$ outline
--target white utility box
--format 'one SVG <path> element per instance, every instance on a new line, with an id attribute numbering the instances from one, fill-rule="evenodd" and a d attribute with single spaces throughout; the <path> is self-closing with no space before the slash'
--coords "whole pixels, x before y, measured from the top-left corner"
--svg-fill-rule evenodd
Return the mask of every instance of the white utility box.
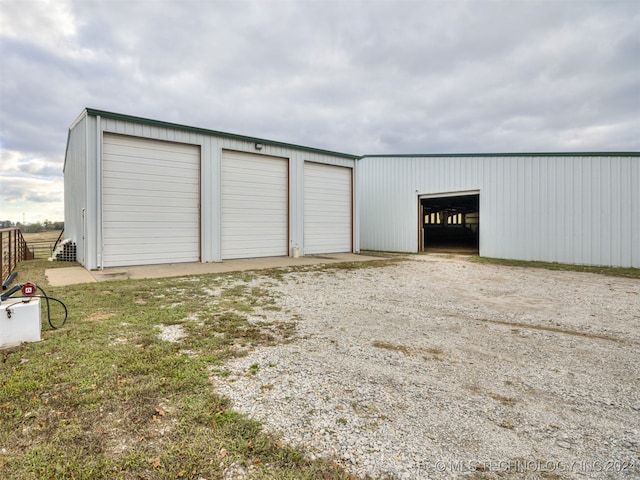
<path id="1" fill-rule="evenodd" d="M 41 325 L 40 302 L 40 298 L 22 297 L 9 298 L 0 303 L 0 348 L 18 345 L 23 342 L 36 342 L 41 340 Z"/>

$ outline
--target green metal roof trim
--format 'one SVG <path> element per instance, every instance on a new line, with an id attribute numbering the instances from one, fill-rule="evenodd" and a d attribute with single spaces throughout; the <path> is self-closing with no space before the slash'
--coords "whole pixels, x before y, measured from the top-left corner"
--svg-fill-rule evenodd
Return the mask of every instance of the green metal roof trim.
<path id="1" fill-rule="evenodd" d="M 640 152 L 559 152 L 511 153 L 488 153 L 440 154 L 387 154 L 355 155 L 310 147 L 275 141 L 254 137 L 228 133 L 214 130 L 161 121 L 89 108 L 85 108 L 86 114 L 96 116 L 166 128 L 170 128 L 226 138 L 300 150 L 315 153 L 337 156 L 357 160 L 367 158 L 419 158 L 458 157 L 554 157 L 587 156 L 592 157 L 607 156 L 630 157 L 640 156 Z"/>
<path id="2" fill-rule="evenodd" d="M 535 152 L 533 153 L 485 153 L 445 154 L 384 154 L 364 155 L 359 159 L 368 158 L 422 158 L 463 157 L 640 157 L 640 152 Z"/>
<path id="3" fill-rule="evenodd" d="M 220 137 L 269 145 L 305 151 L 309 152 L 329 155 L 352 159 L 360 159 L 359 155 L 348 154 L 292 144 L 253 137 L 222 132 L 203 128 L 189 126 L 167 122 L 99 110 L 90 108 L 85 108 L 87 115 L 98 116 L 113 119 L 165 128 L 170 128 L 208 135 L 214 135 Z"/>

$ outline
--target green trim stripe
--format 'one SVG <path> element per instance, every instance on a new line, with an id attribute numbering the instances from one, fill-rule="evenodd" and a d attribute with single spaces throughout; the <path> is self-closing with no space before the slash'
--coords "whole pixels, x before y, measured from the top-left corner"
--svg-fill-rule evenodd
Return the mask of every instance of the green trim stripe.
<path id="1" fill-rule="evenodd" d="M 253 137 L 172 123 L 105 111 L 91 108 L 85 108 L 87 115 L 99 116 L 107 118 L 165 128 L 169 128 L 196 133 L 215 136 L 237 140 L 258 143 L 316 153 L 358 160 L 366 158 L 441 158 L 470 157 L 635 157 L 640 156 L 640 152 L 543 152 L 521 153 L 476 153 L 454 154 L 384 154 L 356 155 L 309 147 Z"/>
<path id="2" fill-rule="evenodd" d="M 445 154 L 384 154 L 364 155 L 359 159 L 370 158 L 430 158 L 481 157 L 640 157 L 640 152 L 531 152 L 529 153 L 485 153 Z"/>
<path id="3" fill-rule="evenodd" d="M 259 138 L 206 129 L 144 118 L 94 109 L 90 108 L 86 108 L 87 115 L 99 116 L 112 119 L 164 128 L 169 128 L 201 134 L 210 135 L 237 140 L 263 144 L 266 145 L 288 148 L 315 153 L 341 157 L 351 159 L 360 159 L 359 155 L 348 154 L 292 144 Z"/>

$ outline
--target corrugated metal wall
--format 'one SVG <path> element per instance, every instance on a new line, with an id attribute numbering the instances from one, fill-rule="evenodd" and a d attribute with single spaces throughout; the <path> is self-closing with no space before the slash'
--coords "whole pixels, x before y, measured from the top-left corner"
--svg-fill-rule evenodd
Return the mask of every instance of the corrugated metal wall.
<path id="1" fill-rule="evenodd" d="M 70 129 L 65 162 L 65 234 L 77 242 L 79 259 L 89 270 L 101 266 L 102 225 L 101 179 L 102 133 L 108 132 L 197 145 L 201 147 L 201 259 L 205 261 L 221 261 L 221 187 L 220 182 L 221 156 L 224 149 L 289 158 L 289 248 L 297 244 L 304 252 L 304 161 L 354 168 L 354 250 L 365 249 L 410 252 L 418 251 L 418 196 L 455 192 L 480 191 L 480 255 L 491 257 L 583 264 L 640 267 L 640 156 L 620 154 L 553 155 L 371 156 L 359 160 L 287 145 L 265 143 L 260 152 L 255 149 L 254 141 L 232 136 L 217 136 L 200 129 L 173 128 L 160 122 L 127 120 L 116 114 L 111 117 L 94 113 L 80 116 Z"/>
<path id="2" fill-rule="evenodd" d="M 87 169 L 85 160 L 87 148 L 87 124 L 86 116 L 80 116 L 69 129 L 64 168 L 64 186 L 65 238 L 75 239 L 76 245 L 76 254 L 78 261 L 82 262 L 85 257 L 84 230 L 84 210 L 87 204 Z"/>
<path id="3" fill-rule="evenodd" d="M 636 155 L 555 155 L 465 156 L 365 157 L 359 161 L 358 172 L 361 248 L 374 250 L 416 252 L 418 248 L 418 197 L 422 195 L 475 190 L 480 190 L 480 255 L 489 257 L 583 264 L 640 267 L 640 156 Z"/>
<path id="4" fill-rule="evenodd" d="M 101 141 L 103 132 L 113 133 L 197 145 L 201 147 L 201 257 L 203 262 L 221 261 L 221 187 L 220 178 L 222 153 L 224 149 L 289 158 L 289 231 L 290 249 L 296 244 L 304 252 L 303 221 L 304 162 L 307 161 L 356 168 L 356 160 L 349 157 L 279 145 L 264 143 L 261 150 L 256 150 L 255 142 L 229 136 L 216 136 L 200 129 L 183 128 L 173 128 L 154 121 L 128 121 L 124 119 L 85 113 L 82 121 L 84 132 L 84 146 L 79 134 L 72 133 L 80 128 L 80 124 L 74 126 L 70 134 L 66 164 L 75 173 L 65 171 L 65 204 L 69 201 L 69 207 L 65 206 L 65 222 L 72 229 L 77 229 L 77 210 L 86 208 L 87 224 L 86 260 L 84 266 L 89 269 L 101 268 L 102 262 L 101 253 L 102 237 L 102 209 L 100 192 L 102 188 L 101 171 Z M 84 168 L 86 173 L 86 180 L 77 179 L 78 185 L 70 179 Z M 86 205 L 82 206 L 76 198 L 83 187 Z M 77 161 L 70 159 L 70 152 L 82 152 L 78 154 Z M 354 235 L 357 247 L 358 232 L 356 224 Z M 357 219 L 357 206 L 354 201 L 355 215 Z"/>

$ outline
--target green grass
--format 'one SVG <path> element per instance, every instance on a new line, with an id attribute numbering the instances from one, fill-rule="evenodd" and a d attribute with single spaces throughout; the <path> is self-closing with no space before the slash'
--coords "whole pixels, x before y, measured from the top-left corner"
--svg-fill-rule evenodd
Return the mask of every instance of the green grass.
<path id="1" fill-rule="evenodd" d="M 221 478 L 228 467 L 250 470 L 252 478 L 303 479 L 340 479 L 351 478 L 330 459 L 308 460 L 302 452 L 283 444 L 278 438 L 263 432 L 260 424 L 232 410 L 230 402 L 216 393 L 208 375 L 225 373 L 224 363 L 248 347 L 285 341 L 292 332 L 292 325 L 256 325 L 248 322 L 245 315 L 257 308 L 272 308 L 274 301 L 266 290 L 246 285 L 256 274 L 208 275 L 167 279 L 113 281 L 62 287 L 46 287 L 44 268 L 64 267 L 70 264 L 35 260 L 18 264 L 19 283 L 31 280 L 45 287 L 48 294 L 65 302 L 70 312 L 66 326 L 54 331 L 43 321 L 42 342 L 25 344 L 1 354 L 0 377 L 0 479 L 176 479 Z M 175 343 L 159 339 L 160 325 L 181 325 L 188 335 Z M 219 297 L 208 294 L 217 287 L 221 289 Z"/>
<path id="2" fill-rule="evenodd" d="M 640 278 L 640 269 L 634 268 L 625 268 L 579 265 L 558 263 L 534 261 L 527 261 L 500 259 L 487 257 L 476 257 L 469 257 L 469 260 L 481 263 L 518 267 L 539 268 L 556 270 L 593 273 L 597 274 L 633 278 Z"/>
<path id="3" fill-rule="evenodd" d="M 22 234 L 30 251 L 34 254 L 34 258 L 39 259 L 45 259 L 51 256 L 53 247 L 61 232 L 60 230 L 49 230 L 44 232 L 31 233 L 23 232 Z"/>
<path id="4" fill-rule="evenodd" d="M 248 322 L 247 315 L 278 309 L 276 300 L 267 289 L 250 283 L 259 276 L 272 284 L 281 281 L 287 271 L 325 272 L 378 267 L 405 260 L 399 256 L 375 261 L 276 269 L 259 272 L 157 279 L 112 281 L 61 287 L 47 287 L 44 269 L 73 266 L 78 264 L 37 260 L 19 263 L 17 283 L 32 281 L 44 287 L 48 294 L 65 302 L 70 311 L 66 326 L 54 331 L 43 321 L 43 340 L 0 353 L 0 479 L 177 479 L 222 478 L 226 469 L 251 471 L 251 479 L 352 479 L 330 459 L 311 460 L 273 435 L 264 432 L 260 424 L 233 410 L 229 400 L 216 393 L 209 376 L 229 376 L 225 363 L 253 346 L 270 345 L 289 340 L 296 330 L 293 323 Z M 640 277 L 638 269 L 613 269 L 478 258 L 473 261 L 528 267 L 536 267 Z M 187 335 L 175 343 L 159 339 L 161 325 L 180 325 Z M 405 347 L 380 342 L 375 346 L 405 352 Z M 260 366 L 255 364 L 246 372 L 257 374 Z M 495 396 L 496 401 L 505 402 L 509 399 Z M 54 321 L 61 310 L 53 310 Z"/>

